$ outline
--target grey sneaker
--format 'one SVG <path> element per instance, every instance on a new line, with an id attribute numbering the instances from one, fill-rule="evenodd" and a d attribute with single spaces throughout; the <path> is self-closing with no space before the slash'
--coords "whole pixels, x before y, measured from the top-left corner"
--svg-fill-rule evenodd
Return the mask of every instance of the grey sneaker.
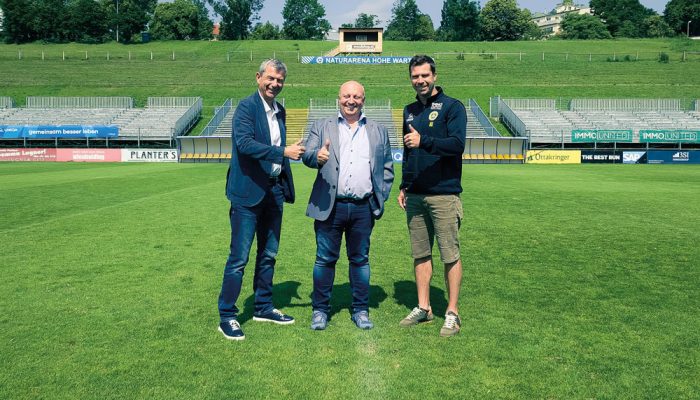
<path id="1" fill-rule="evenodd" d="M 415 307 L 404 319 L 400 321 L 400 327 L 408 327 L 416 325 L 420 323 L 425 323 L 430 322 L 435 318 L 431 311 L 425 310 L 418 307 Z"/>
<path id="2" fill-rule="evenodd" d="M 359 311 L 351 315 L 351 320 L 355 323 L 358 328 L 365 330 L 372 329 L 374 325 L 370 320 L 367 311 Z"/>
<path id="3" fill-rule="evenodd" d="M 318 310 L 314 310 L 312 314 L 312 318 L 311 327 L 312 330 L 324 330 L 327 326 L 328 322 L 327 321 L 327 317 L 326 313 L 323 312 Z"/>
<path id="4" fill-rule="evenodd" d="M 449 337 L 454 336 L 460 332 L 461 326 L 461 321 L 458 315 L 450 311 L 448 311 L 445 317 L 445 321 L 440 331 L 440 337 Z"/>

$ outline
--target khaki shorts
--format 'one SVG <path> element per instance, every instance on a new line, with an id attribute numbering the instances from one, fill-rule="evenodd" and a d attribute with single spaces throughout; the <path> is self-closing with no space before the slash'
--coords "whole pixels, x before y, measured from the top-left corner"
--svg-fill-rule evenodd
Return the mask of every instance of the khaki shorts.
<path id="1" fill-rule="evenodd" d="M 407 222 L 410 238 L 413 258 L 418 259 L 431 256 L 434 240 L 436 236 L 442 262 L 446 264 L 455 262 L 460 259 L 459 231 L 463 214 L 462 204 L 459 195 L 423 195 L 406 193 L 406 208 Z"/>

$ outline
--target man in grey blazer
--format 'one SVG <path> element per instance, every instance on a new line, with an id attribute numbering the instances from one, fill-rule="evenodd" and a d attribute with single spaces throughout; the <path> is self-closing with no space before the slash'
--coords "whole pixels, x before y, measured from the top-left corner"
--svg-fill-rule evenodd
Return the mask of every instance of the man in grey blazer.
<path id="1" fill-rule="evenodd" d="M 342 237 L 344 232 L 349 263 L 349 277 L 352 290 L 351 320 L 361 329 L 370 329 L 374 326 L 369 318 L 369 292 L 370 270 L 369 259 L 370 237 L 375 221 L 382 216 L 385 202 L 390 193 L 394 177 L 391 149 L 386 127 L 366 118 L 362 111 L 365 95 L 363 85 L 354 81 L 349 81 L 340 86 L 339 97 L 340 112 L 337 116 L 319 120 L 314 123 L 309 133 L 302 158 L 305 165 L 318 170 L 306 212 L 307 216 L 315 219 L 314 224 L 317 247 L 316 258 L 313 271 L 312 318 L 311 329 L 323 331 L 327 326 L 336 263 L 339 257 Z"/>

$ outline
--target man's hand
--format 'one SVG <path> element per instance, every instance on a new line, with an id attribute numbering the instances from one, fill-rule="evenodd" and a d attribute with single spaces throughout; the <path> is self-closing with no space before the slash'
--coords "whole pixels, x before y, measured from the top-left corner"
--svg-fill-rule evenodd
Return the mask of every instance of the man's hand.
<path id="1" fill-rule="evenodd" d="M 323 147 L 321 147 L 317 153 L 317 161 L 319 166 L 323 165 L 328 161 L 329 157 L 330 140 L 327 139 Z"/>
<path id="2" fill-rule="evenodd" d="M 405 211 L 406 203 L 405 189 L 401 189 L 398 198 L 398 202 L 400 207 Z"/>
<path id="3" fill-rule="evenodd" d="M 301 156 L 305 153 L 305 148 L 302 144 L 302 138 L 300 140 L 293 144 L 285 147 L 284 152 L 284 157 L 294 160 L 299 160 Z"/>
<path id="4" fill-rule="evenodd" d="M 404 143 L 407 148 L 418 148 L 420 144 L 420 135 L 409 123 L 409 133 L 405 134 L 403 138 Z"/>

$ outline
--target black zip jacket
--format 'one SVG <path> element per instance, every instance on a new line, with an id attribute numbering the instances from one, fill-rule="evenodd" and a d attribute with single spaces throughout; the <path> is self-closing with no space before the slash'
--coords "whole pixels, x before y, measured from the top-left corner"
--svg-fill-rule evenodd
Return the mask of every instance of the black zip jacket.
<path id="1" fill-rule="evenodd" d="M 419 148 L 409 149 L 404 145 L 404 151 L 402 169 L 402 181 L 400 187 L 410 193 L 421 194 L 458 194 L 462 192 L 461 180 L 462 168 L 462 156 L 465 146 L 466 127 L 467 121 L 464 105 L 459 101 L 444 94 L 441 87 L 436 87 L 438 93 L 428 99 L 425 105 L 418 100 L 405 107 L 403 113 L 403 135 L 407 134 L 409 130 L 409 124 L 421 135 Z"/>

